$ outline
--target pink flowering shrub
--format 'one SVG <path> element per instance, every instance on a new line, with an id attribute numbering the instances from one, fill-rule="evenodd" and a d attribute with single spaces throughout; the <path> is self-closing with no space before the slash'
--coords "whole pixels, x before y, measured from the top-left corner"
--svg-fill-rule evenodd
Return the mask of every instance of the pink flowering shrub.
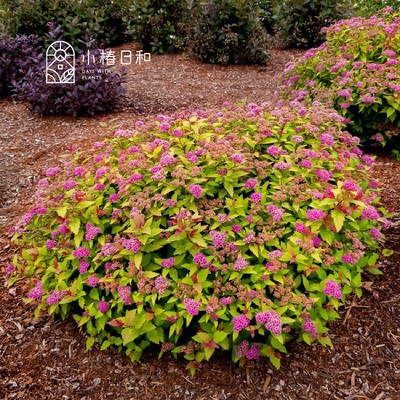
<path id="1" fill-rule="evenodd" d="M 31 284 L 27 302 L 36 305 L 36 316 L 46 312 L 64 317 L 71 312 L 79 326 L 88 331 L 88 349 L 97 337 L 103 350 L 113 344 L 137 361 L 150 344 L 188 359 L 192 370 L 203 360 L 208 360 L 216 349 L 232 351 L 233 360 L 243 362 L 266 355 L 277 368 L 286 343 L 294 337 L 309 343 L 314 340 L 331 346 L 326 322 L 339 317 L 337 310 L 349 293 L 362 294 L 361 273 L 366 269 L 377 274 L 377 251 L 383 243 L 382 227 L 388 226 L 385 210 L 379 206 L 379 190 L 367 173 L 375 161 L 358 148 L 358 139 L 342 130 L 342 118 L 334 111 L 314 106 L 304 113 L 296 108 L 271 109 L 259 105 L 233 106 L 225 104 L 222 111 L 208 115 L 201 111 L 159 117 L 156 126 L 149 128 L 138 122 L 133 130 L 114 129 L 112 138 L 95 144 L 91 151 L 76 154 L 60 168 L 46 170 L 35 197 L 36 205 L 16 225 L 13 239 L 20 250 L 7 270 L 11 284 L 25 276 Z"/>
<path id="2" fill-rule="evenodd" d="M 322 102 L 335 109 L 349 121 L 349 130 L 362 138 L 371 139 L 375 145 L 391 140 L 391 144 L 400 148 L 400 56 L 400 11 L 393 12 L 386 8 L 380 15 L 368 19 L 359 17 L 341 21 L 325 29 L 327 39 L 319 48 L 311 49 L 298 61 L 288 63 L 280 79 L 280 96 L 287 101 Z"/>

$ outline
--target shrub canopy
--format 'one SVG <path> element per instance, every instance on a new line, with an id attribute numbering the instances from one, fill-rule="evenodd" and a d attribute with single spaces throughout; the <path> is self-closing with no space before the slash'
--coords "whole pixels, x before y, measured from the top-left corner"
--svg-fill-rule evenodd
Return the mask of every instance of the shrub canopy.
<path id="1" fill-rule="evenodd" d="M 301 59 L 288 63 L 280 79 L 279 96 L 288 101 L 322 102 L 335 108 L 338 112 L 349 120 L 349 129 L 363 139 L 374 139 L 378 141 L 390 140 L 392 145 L 400 148 L 400 72 L 399 67 L 400 39 L 400 11 L 392 12 L 388 9 L 381 14 L 368 19 L 359 17 L 341 21 L 325 29 L 328 40 L 318 48 L 309 50 Z"/>
<path id="2" fill-rule="evenodd" d="M 61 167 L 47 169 L 35 197 L 36 204 L 15 227 L 14 240 L 22 249 L 7 270 L 12 283 L 24 276 L 32 282 L 27 302 L 37 305 L 36 316 L 46 311 L 64 317 L 72 311 L 78 324 L 88 332 L 87 348 L 91 346 L 97 336 L 104 349 L 113 344 L 137 361 L 149 344 L 159 345 L 161 352 L 183 353 L 194 370 L 196 363 L 210 358 L 216 349 L 231 350 L 233 359 L 242 361 L 267 356 L 278 367 L 286 342 L 295 336 L 308 343 L 315 339 L 324 345 L 330 345 L 325 322 L 339 317 L 336 310 L 352 290 L 361 295 L 361 272 L 366 268 L 376 273 L 377 250 L 383 238 L 380 227 L 388 225 L 384 209 L 380 208 L 376 182 L 370 179 L 368 172 L 374 161 L 358 148 L 358 139 L 341 130 L 342 118 L 334 111 L 318 107 L 270 109 L 267 105 L 225 106 L 224 110 L 208 115 L 201 111 L 180 113 L 171 117 L 159 116 L 155 127 L 149 128 L 138 122 L 133 130 L 112 127 L 112 137 L 94 145 L 92 150 L 76 154 Z"/>

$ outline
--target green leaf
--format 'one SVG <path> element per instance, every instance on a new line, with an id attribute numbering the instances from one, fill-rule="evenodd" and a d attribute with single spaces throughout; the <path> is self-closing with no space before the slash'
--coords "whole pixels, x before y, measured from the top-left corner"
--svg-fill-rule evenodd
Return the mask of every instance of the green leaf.
<path id="1" fill-rule="evenodd" d="M 134 328 L 124 328 L 121 333 L 123 341 L 124 346 L 125 345 L 131 342 L 139 336 L 139 330 Z"/>
<path id="2" fill-rule="evenodd" d="M 206 281 L 207 277 L 209 274 L 209 270 L 207 269 L 202 269 L 199 273 L 198 271 L 197 278 L 198 282 L 201 282 L 199 283 Z"/>
<path id="3" fill-rule="evenodd" d="M 334 223 L 335 227 L 338 233 L 342 228 L 344 223 L 345 218 L 345 214 L 335 209 L 335 210 L 332 211 L 332 215 L 331 213 Z"/>
<path id="4" fill-rule="evenodd" d="M 108 348 L 112 343 L 110 341 L 106 340 L 102 343 L 101 350 L 104 350 Z"/>
<path id="5" fill-rule="evenodd" d="M 60 207 L 56 209 L 57 214 L 58 214 L 60 217 L 65 218 L 68 208 L 66 207 Z"/>
<path id="6" fill-rule="evenodd" d="M 233 197 L 234 191 L 233 187 L 229 182 L 225 181 L 224 182 L 224 187 L 230 196 Z"/>
<path id="7" fill-rule="evenodd" d="M 273 364 L 276 369 L 279 369 L 280 367 L 280 359 L 274 356 L 276 355 L 272 354 L 271 354 L 269 358 L 270 358 L 271 363 Z"/>
<path id="8" fill-rule="evenodd" d="M 86 342 L 86 350 L 88 350 L 93 346 L 95 338 L 94 340 L 94 337 L 89 337 Z"/>
<path id="9" fill-rule="evenodd" d="M 69 223 L 69 227 L 74 234 L 77 235 L 79 231 L 80 227 L 80 220 L 76 218 L 72 219 L 71 220 Z"/>
<path id="10" fill-rule="evenodd" d="M 225 339 L 228 335 L 228 333 L 223 331 L 216 331 L 213 337 L 214 341 L 218 344 L 225 340 Z"/>
<path id="11" fill-rule="evenodd" d="M 207 359 L 208 361 L 213 354 L 215 350 L 215 349 L 211 347 L 207 347 L 204 349 L 206 361 Z"/>

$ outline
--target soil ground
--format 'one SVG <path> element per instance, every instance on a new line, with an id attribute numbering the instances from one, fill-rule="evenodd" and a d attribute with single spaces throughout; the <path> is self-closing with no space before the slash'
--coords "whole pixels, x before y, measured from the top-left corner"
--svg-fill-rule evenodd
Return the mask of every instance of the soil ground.
<path id="1" fill-rule="evenodd" d="M 89 118 L 43 117 L 32 114 L 24 104 L 3 98 L 0 102 L 0 390 L 0 399 L 48 400 L 179 399 L 286 399 L 290 400 L 305 399 L 352 399 L 400 400 L 400 255 L 400 228 L 396 224 L 386 232 L 388 248 L 395 250 L 395 255 L 380 262 L 383 275 L 364 277 L 374 283 L 361 299 L 350 298 L 341 313 L 343 319 L 331 325 L 330 335 L 335 348 L 331 349 L 317 345 L 309 346 L 294 342 L 289 345 L 289 354 L 283 358 L 281 370 L 277 371 L 265 360 L 254 362 L 247 368 L 240 368 L 231 362 L 228 355 L 218 353 L 192 377 L 186 367 L 186 361 L 166 356 L 159 360 L 156 352 L 147 352 L 140 363 L 132 364 L 129 359 L 112 348 L 101 352 L 98 345 L 85 352 L 85 335 L 70 317 L 64 321 L 45 317 L 35 321 L 32 308 L 24 306 L 24 283 L 7 289 L 4 278 L 4 270 L 14 251 L 10 244 L 9 227 L 29 208 L 36 183 L 46 168 L 59 164 L 66 147 L 72 143 L 84 150 L 105 136 L 99 125 L 101 117 Z M 274 77 L 292 57 L 300 55 L 301 51 L 274 50 L 270 64 L 265 67 L 235 66 L 214 66 L 190 60 L 181 55 L 153 56 L 150 63 L 130 66 L 128 70 L 128 99 L 122 111 L 107 117 L 114 118 L 129 127 L 136 121 L 151 118 L 160 113 L 167 114 L 177 110 L 219 107 L 223 101 L 236 102 L 245 99 L 259 103 L 272 100 L 276 84 Z M 395 212 L 400 212 L 400 163 L 385 155 L 378 155 L 373 174 L 383 185 L 383 205 Z"/>

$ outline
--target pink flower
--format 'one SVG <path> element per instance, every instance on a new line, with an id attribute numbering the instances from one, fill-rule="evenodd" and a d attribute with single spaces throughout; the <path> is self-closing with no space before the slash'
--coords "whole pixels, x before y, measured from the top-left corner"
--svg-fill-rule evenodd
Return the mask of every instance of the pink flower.
<path id="1" fill-rule="evenodd" d="M 301 233 L 306 233 L 306 228 L 304 224 L 296 222 L 295 225 L 295 231 Z"/>
<path id="2" fill-rule="evenodd" d="M 195 198 L 200 198 L 202 194 L 202 190 L 201 186 L 197 185 L 189 185 L 188 188 L 191 193 L 192 193 Z"/>
<path id="3" fill-rule="evenodd" d="M 119 287 L 118 285 L 118 294 L 125 305 L 128 305 L 132 303 L 133 302 L 132 298 L 130 294 L 131 292 L 131 288 L 128 286 L 124 286 L 120 285 Z"/>
<path id="4" fill-rule="evenodd" d="M 199 302 L 192 299 L 186 298 L 185 298 L 183 302 L 184 302 L 186 310 L 190 315 L 198 315 L 200 306 L 200 304 Z"/>
<path id="5" fill-rule="evenodd" d="M 259 358 L 259 345 L 255 343 L 251 348 L 251 349 L 246 352 L 246 357 L 248 360 L 257 359 Z"/>
<path id="6" fill-rule="evenodd" d="M 163 122 L 159 124 L 158 127 L 160 130 L 164 131 L 168 131 L 170 128 L 170 126 L 167 122 Z"/>
<path id="7" fill-rule="evenodd" d="M 240 271 L 248 266 L 248 262 L 242 257 L 238 257 L 238 258 L 234 266 L 234 270 L 236 271 Z"/>
<path id="8" fill-rule="evenodd" d="M 173 257 L 166 259 L 162 261 L 161 262 L 162 267 L 167 268 L 172 268 L 174 264 L 175 260 L 175 258 Z"/>
<path id="9" fill-rule="evenodd" d="M 166 289 L 170 286 L 170 282 L 168 281 L 166 277 L 162 276 L 158 276 L 155 281 L 155 285 L 154 286 L 156 290 L 157 290 L 160 295 L 164 294 Z"/>
<path id="10" fill-rule="evenodd" d="M 376 228 L 372 228 L 370 231 L 371 234 L 374 239 L 378 240 L 382 238 L 382 235 L 380 231 Z"/>
<path id="11" fill-rule="evenodd" d="M 80 274 L 82 274 L 86 273 L 90 265 L 91 264 L 87 261 L 81 259 L 79 263 L 79 270 Z"/>
<path id="12" fill-rule="evenodd" d="M 193 261 L 199 266 L 203 267 L 207 265 L 208 263 L 207 259 L 206 258 L 202 253 L 196 253 L 193 258 Z"/>
<path id="13" fill-rule="evenodd" d="M 46 243 L 46 248 L 50 250 L 55 247 L 56 243 L 54 240 L 48 240 Z"/>
<path id="14" fill-rule="evenodd" d="M 231 304 L 231 302 L 232 302 L 230 298 L 224 297 L 220 299 L 221 305 L 224 306 Z"/>
<path id="15" fill-rule="evenodd" d="M 255 192 L 250 195 L 250 199 L 252 203 L 257 203 L 261 201 L 262 200 L 262 196 L 261 193 L 257 192 Z"/>
<path id="16" fill-rule="evenodd" d="M 140 249 L 142 247 L 142 243 L 136 238 L 132 238 L 134 239 L 124 239 L 122 243 L 125 248 L 129 251 L 131 251 L 136 254 Z"/>
<path id="17" fill-rule="evenodd" d="M 307 210 L 307 219 L 310 221 L 317 221 L 323 219 L 325 216 L 325 211 L 317 209 L 310 209 L 312 210 Z"/>
<path id="18" fill-rule="evenodd" d="M 143 179 L 143 175 L 141 174 L 136 173 L 132 175 L 131 175 L 127 182 L 129 184 L 135 183 L 136 182 L 142 179 Z"/>
<path id="19" fill-rule="evenodd" d="M 119 197 L 117 193 L 114 193 L 110 195 L 109 199 L 110 203 L 117 201 Z"/>
<path id="20" fill-rule="evenodd" d="M 99 280 L 100 279 L 95 276 L 90 276 L 87 280 L 88 285 L 92 287 L 94 287 L 98 284 Z"/>
<path id="21" fill-rule="evenodd" d="M 369 206 L 363 210 L 362 213 L 361 218 L 365 220 L 366 219 L 376 220 L 380 218 L 379 212 L 372 206 Z"/>
<path id="22" fill-rule="evenodd" d="M 354 264 L 354 260 L 352 256 L 350 255 L 346 255 L 348 254 L 342 256 L 342 261 L 346 263 L 349 263 Z"/>
<path id="23" fill-rule="evenodd" d="M 269 146 L 271 147 L 267 148 L 267 153 L 272 155 L 275 156 L 279 155 L 279 152 L 280 150 L 278 146 Z"/>
<path id="24" fill-rule="evenodd" d="M 61 170 L 61 168 L 57 167 L 49 168 L 44 172 L 45 176 L 49 177 L 53 177 L 58 174 Z"/>
<path id="25" fill-rule="evenodd" d="M 269 257 L 273 259 L 282 257 L 283 256 L 283 252 L 279 250 L 275 250 L 269 253 Z"/>
<path id="26" fill-rule="evenodd" d="M 258 180 L 254 178 L 251 178 L 247 180 L 244 186 L 247 189 L 252 189 L 258 184 Z"/>
<path id="27" fill-rule="evenodd" d="M 283 161 L 281 161 L 279 162 L 275 164 L 274 163 L 273 169 L 278 169 L 283 170 L 291 168 L 291 164 Z"/>
<path id="28" fill-rule="evenodd" d="M 229 159 L 235 162 L 240 164 L 243 163 L 244 159 L 244 158 L 243 154 L 240 153 L 236 153 L 231 156 L 230 157 Z"/>
<path id="29" fill-rule="evenodd" d="M 316 338 L 316 334 L 317 332 L 315 324 L 312 321 L 309 317 L 306 317 L 304 321 L 303 328 L 304 331 L 309 332 L 311 337 Z"/>
<path id="30" fill-rule="evenodd" d="M 78 185 L 77 182 L 73 179 L 70 180 L 65 182 L 64 185 L 64 189 L 65 191 L 69 191 L 70 190 Z"/>
<path id="31" fill-rule="evenodd" d="M 328 296 L 328 295 L 332 295 L 333 297 L 337 299 L 341 299 L 342 298 L 342 294 L 340 285 L 338 285 L 336 281 L 332 280 L 330 280 L 326 282 L 325 287 L 323 291 L 324 294 Z"/>
<path id="32" fill-rule="evenodd" d="M 98 305 L 98 309 L 101 313 L 105 314 L 108 309 L 109 309 L 109 305 L 108 302 L 106 302 L 102 300 L 101 300 Z"/>
<path id="33" fill-rule="evenodd" d="M 59 291 L 55 290 L 51 292 L 46 301 L 47 304 L 49 305 L 54 304 L 58 304 L 59 301 L 63 298 L 66 293 L 66 291 L 65 290 Z"/>
<path id="34" fill-rule="evenodd" d="M 236 224 L 235 223 L 232 227 L 232 231 L 237 233 L 242 231 L 242 229 L 240 225 Z"/>
<path id="35" fill-rule="evenodd" d="M 43 296 L 44 294 L 44 292 L 42 288 L 43 286 L 42 282 L 39 281 L 36 285 L 36 286 L 32 288 L 27 297 L 31 299 L 38 299 L 38 298 Z"/>
<path id="36" fill-rule="evenodd" d="M 233 318 L 233 330 L 237 332 L 239 332 L 244 329 L 248 327 L 250 323 L 250 320 L 244 315 L 240 315 L 238 316 Z"/>
<path id="37" fill-rule="evenodd" d="M 87 223 L 86 226 L 85 240 L 93 240 L 97 235 L 101 233 L 101 228 L 93 226 L 91 223 Z"/>
<path id="38" fill-rule="evenodd" d="M 74 250 L 73 253 L 73 257 L 76 258 L 88 257 L 90 254 L 89 250 L 87 248 L 83 247 L 79 247 L 79 248 Z"/>
<path id="39" fill-rule="evenodd" d="M 223 232 L 211 231 L 210 234 L 211 237 L 215 246 L 218 248 L 222 247 L 226 239 L 226 234 L 222 233 Z"/>

